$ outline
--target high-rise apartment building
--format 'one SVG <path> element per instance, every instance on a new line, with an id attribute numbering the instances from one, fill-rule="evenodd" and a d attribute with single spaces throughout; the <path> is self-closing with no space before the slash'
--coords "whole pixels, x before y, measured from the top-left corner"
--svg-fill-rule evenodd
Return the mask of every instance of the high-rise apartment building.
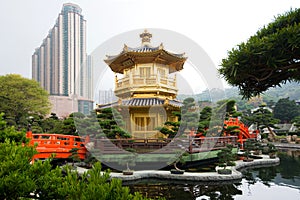
<path id="1" fill-rule="evenodd" d="M 74 100 L 79 99 L 83 99 L 92 103 L 93 96 L 92 79 L 92 67 L 87 67 L 86 38 L 86 21 L 81 13 L 82 11 L 79 6 L 71 3 L 67 3 L 63 5 L 62 11 L 59 14 L 55 24 L 53 28 L 49 30 L 47 37 L 43 41 L 41 46 L 37 48 L 32 56 L 32 78 L 38 81 L 44 89 L 48 91 L 51 96 L 60 96 L 60 100 L 62 96 L 70 97 L 75 97 Z M 73 106 L 75 108 L 69 112 L 79 111 Z"/>

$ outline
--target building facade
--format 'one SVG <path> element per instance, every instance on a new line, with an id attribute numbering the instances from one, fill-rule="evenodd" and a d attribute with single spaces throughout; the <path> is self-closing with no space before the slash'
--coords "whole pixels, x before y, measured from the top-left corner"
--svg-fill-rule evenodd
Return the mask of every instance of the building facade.
<path id="1" fill-rule="evenodd" d="M 51 96 L 58 96 L 60 100 L 62 96 L 78 96 L 78 98 L 93 100 L 92 71 L 92 65 L 88 66 L 86 48 L 86 21 L 81 13 L 82 11 L 79 6 L 71 3 L 65 3 L 59 15 L 53 28 L 49 30 L 47 37 L 43 41 L 40 47 L 36 48 L 32 56 L 32 78 L 38 81 L 43 88 L 48 91 Z M 75 112 L 80 110 L 76 109 L 69 112 Z"/>

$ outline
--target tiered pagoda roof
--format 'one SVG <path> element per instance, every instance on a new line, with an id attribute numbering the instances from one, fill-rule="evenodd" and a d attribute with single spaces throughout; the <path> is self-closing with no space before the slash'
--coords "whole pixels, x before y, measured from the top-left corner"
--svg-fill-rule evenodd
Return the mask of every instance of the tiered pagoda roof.
<path id="1" fill-rule="evenodd" d="M 163 44 L 156 47 L 150 46 L 150 38 L 153 36 L 146 29 L 140 36 L 142 39 L 142 44 L 140 47 L 134 48 L 129 47 L 125 44 L 123 49 L 120 54 L 112 56 L 108 56 L 104 61 L 109 65 L 113 72 L 119 73 L 123 74 L 124 70 L 125 69 L 133 67 L 135 64 L 154 63 L 159 63 L 169 65 L 170 73 L 182 70 L 185 60 L 186 62 L 187 57 L 185 57 L 185 53 L 180 54 L 176 54 L 165 50 Z"/>
<path id="2" fill-rule="evenodd" d="M 120 105 L 128 107 L 132 106 L 135 107 L 155 106 L 169 105 L 174 107 L 178 107 L 178 108 L 182 106 L 182 102 L 181 102 L 177 100 L 173 100 L 154 98 L 134 98 L 130 99 L 126 99 L 118 101 L 117 101 L 113 103 L 102 105 L 98 108 L 100 109 L 112 107 Z"/>

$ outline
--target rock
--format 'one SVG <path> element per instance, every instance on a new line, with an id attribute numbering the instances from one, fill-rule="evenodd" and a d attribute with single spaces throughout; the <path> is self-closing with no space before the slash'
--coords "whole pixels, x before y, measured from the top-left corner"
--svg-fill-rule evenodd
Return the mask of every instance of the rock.
<path id="1" fill-rule="evenodd" d="M 291 136 L 289 134 L 287 137 L 286 135 L 286 139 L 290 144 L 291 140 Z"/>
<path id="2" fill-rule="evenodd" d="M 262 139 L 262 143 L 268 143 L 268 140 L 266 139 Z"/>
<path id="3" fill-rule="evenodd" d="M 296 142 L 297 141 L 297 137 L 299 136 L 296 135 L 292 135 L 291 137 L 291 141 L 295 141 Z"/>
<path id="4" fill-rule="evenodd" d="M 274 142 L 275 140 L 275 138 L 273 134 L 269 133 L 268 135 L 268 139 L 270 142 Z"/>

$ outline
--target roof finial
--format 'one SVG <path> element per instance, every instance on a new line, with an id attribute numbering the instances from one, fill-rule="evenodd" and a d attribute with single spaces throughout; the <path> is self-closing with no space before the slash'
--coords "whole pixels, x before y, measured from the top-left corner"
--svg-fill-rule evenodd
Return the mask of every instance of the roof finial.
<path id="1" fill-rule="evenodd" d="M 142 46 L 149 45 L 150 45 L 150 39 L 152 38 L 152 34 L 147 31 L 147 30 L 146 28 L 142 34 L 140 34 L 140 38 L 142 38 Z"/>

